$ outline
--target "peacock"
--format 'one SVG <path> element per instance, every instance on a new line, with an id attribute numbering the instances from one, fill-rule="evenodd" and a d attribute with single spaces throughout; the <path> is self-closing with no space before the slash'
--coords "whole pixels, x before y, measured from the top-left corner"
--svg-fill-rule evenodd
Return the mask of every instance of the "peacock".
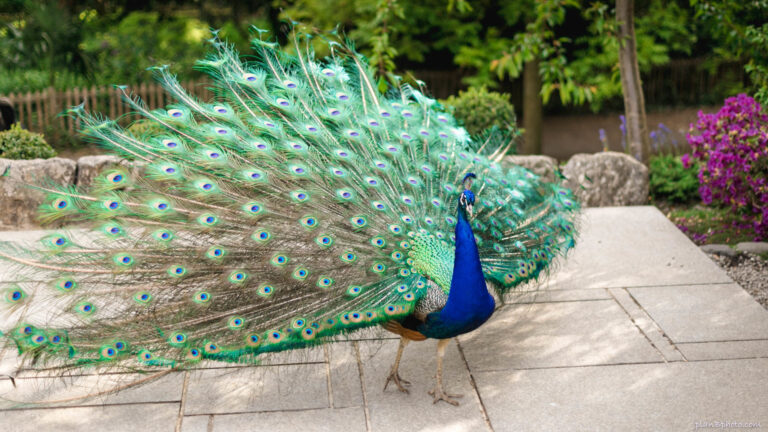
<path id="1" fill-rule="evenodd" d="M 47 195 L 39 210 L 40 221 L 59 227 L 32 244 L 0 243 L 0 259 L 16 276 L 0 287 L 5 306 L 1 340 L 31 368 L 73 369 L 122 369 L 137 372 L 194 368 L 206 360 L 257 364 L 264 354 L 319 345 L 363 328 L 379 326 L 400 336 L 399 348 L 384 389 L 391 383 L 406 394 L 408 384 L 397 372 L 407 343 L 437 338 L 437 369 L 434 402 L 459 403 L 442 385 L 442 358 L 449 339 L 476 329 L 490 318 L 500 297 L 522 283 L 540 278 L 557 258 L 573 247 L 579 205 L 567 188 L 544 182 L 526 169 L 499 164 L 508 144 L 498 130 L 472 138 L 439 102 L 427 96 L 423 85 L 392 85 L 383 93 L 364 57 L 338 34 L 296 33 L 285 48 L 256 29 L 249 58 L 213 34 L 210 54 L 195 65 L 212 79 L 213 100 L 203 101 L 186 92 L 168 66 L 153 67 L 153 74 L 175 102 L 161 109 L 150 109 L 124 86 L 119 87 L 126 104 L 149 125 L 139 133 L 78 106 L 68 111 L 79 120 L 83 134 L 123 160 L 103 170 L 90 186 L 34 185 Z M 319 60 L 313 47 L 320 45 L 329 53 Z"/>

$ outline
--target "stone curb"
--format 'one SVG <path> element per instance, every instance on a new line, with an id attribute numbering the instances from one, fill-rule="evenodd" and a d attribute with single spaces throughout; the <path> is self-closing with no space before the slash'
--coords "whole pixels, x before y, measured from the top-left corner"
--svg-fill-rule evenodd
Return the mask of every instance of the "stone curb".
<path id="1" fill-rule="evenodd" d="M 725 244 L 712 244 L 704 245 L 700 247 L 703 252 L 710 254 L 725 256 L 733 259 L 741 254 L 747 253 L 756 255 L 764 253 L 768 253 L 768 242 L 741 242 L 732 247 Z"/>

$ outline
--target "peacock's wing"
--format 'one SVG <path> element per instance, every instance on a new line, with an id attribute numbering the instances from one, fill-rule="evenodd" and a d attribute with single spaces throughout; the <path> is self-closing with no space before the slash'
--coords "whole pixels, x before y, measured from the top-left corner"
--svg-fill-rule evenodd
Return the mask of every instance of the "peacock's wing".
<path id="1" fill-rule="evenodd" d="M 411 260 L 411 267 L 413 272 L 418 273 L 426 277 L 438 286 L 447 294 L 450 290 L 451 282 L 453 271 L 455 254 L 453 245 L 448 243 L 448 241 L 453 242 L 451 234 L 447 241 L 443 238 L 438 238 L 427 230 L 423 229 L 417 232 L 413 232 L 409 233 L 412 238 L 413 244 L 408 254 Z M 445 237 L 442 233 L 440 237 Z"/>
<path id="2" fill-rule="evenodd" d="M 474 171 L 486 184 L 477 196 L 491 203 L 475 220 L 489 227 L 477 230 L 480 239 L 499 231 L 502 238 L 482 244 L 498 243 L 502 249 L 483 259 L 489 276 L 514 284 L 503 272 L 522 262 L 536 262 L 511 246 L 532 244 L 521 237 L 529 220 L 535 219 L 539 260 L 548 260 L 561 246 L 568 212 L 554 201 L 559 196 L 530 180 L 538 195 L 525 191 L 521 197 L 514 182 L 521 170 L 505 171 L 487 158 L 468 149 L 466 132 L 433 100 L 406 86 L 386 97 L 379 93 L 363 59 L 341 43 L 330 42 L 331 57 L 319 62 L 297 36 L 293 56 L 260 39 L 255 40 L 256 60 L 243 63 L 231 48 L 216 40 L 214 53 L 198 65 L 213 77 L 217 98 L 206 104 L 189 95 L 165 68 L 156 69 L 160 81 L 178 103 L 155 111 L 126 95 L 127 102 L 150 123 L 149 133 L 137 137 L 113 122 L 75 110 L 87 135 L 131 162 L 135 168 L 115 167 L 104 172 L 90 188 L 41 188 L 50 194 L 40 213 L 43 221 L 87 222 L 93 229 L 74 229 L 46 236 L 39 247 L 2 245 L 0 258 L 16 267 L 17 280 L 3 289 L 15 326 L 1 328 L 15 346 L 37 365 L 48 359 L 60 366 L 117 365 L 138 369 L 150 366 L 189 366 L 203 358 L 242 362 L 253 361 L 261 353 L 307 346 L 350 331 L 408 315 L 426 291 L 425 275 L 449 287 L 456 188 L 467 172 Z M 434 238 L 439 248 L 410 258 L 406 253 L 423 238 Z M 510 228 L 496 228 L 490 221 L 494 216 Z"/>

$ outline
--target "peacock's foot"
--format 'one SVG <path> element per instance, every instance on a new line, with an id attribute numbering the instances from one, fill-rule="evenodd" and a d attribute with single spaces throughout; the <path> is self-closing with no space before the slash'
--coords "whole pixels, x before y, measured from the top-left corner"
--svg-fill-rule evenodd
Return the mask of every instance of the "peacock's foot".
<path id="1" fill-rule="evenodd" d="M 464 396 L 460 394 L 452 394 L 445 392 L 439 385 L 434 389 L 429 391 L 428 394 L 433 395 L 434 399 L 433 403 L 435 404 L 441 400 L 455 406 L 459 406 L 459 402 L 452 398 L 460 398 Z"/>
<path id="2" fill-rule="evenodd" d="M 402 379 L 397 371 L 393 371 L 387 378 L 383 391 L 386 390 L 390 382 L 394 382 L 400 392 L 409 393 L 409 391 L 406 387 L 412 385 L 409 381 Z"/>

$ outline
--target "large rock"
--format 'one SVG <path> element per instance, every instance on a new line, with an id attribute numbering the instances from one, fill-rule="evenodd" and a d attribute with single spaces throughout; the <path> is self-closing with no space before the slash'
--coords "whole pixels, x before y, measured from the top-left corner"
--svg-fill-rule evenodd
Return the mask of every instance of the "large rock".
<path id="1" fill-rule="evenodd" d="M 58 185 L 71 185 L 75 182 L 76 170 L 76 163 L 70 159 L 52 158 L 53 159 L 16 160 L 0 159 L 0 174 L 8 172 L 6 176 L 0 176 L 0 229 L 12 229 L 29 228 L 38 226 L 36 218 L 38 206 L 42 203 L 45 196 L 44 192 L 30 188 L 29 185 L 48 185 L 52 183 Z"/>
<path id="2" fill-rule="evenodd" d="M 555 174 L 554 173 L 557 167 L 557 160 L 551 157 L 542 155 L 511 155 L 505 157 L 502 161 L 502 165 L 512 164 L 521 166 L 541 177 L 544 181 L 554 182 L 555 178 Z"/>
<path id="3" fill-rule="evenodd" d="M 567 163 L 563 169 L 563 175 L 567 178 L 565 185 L 571 189 L 585 207 L 623 206 L 647 204 L 649 188 L 648 171 L 647 167 L 627 154 L 615 152 L 602 152 L 593 154 L 576 154 Z"/>

